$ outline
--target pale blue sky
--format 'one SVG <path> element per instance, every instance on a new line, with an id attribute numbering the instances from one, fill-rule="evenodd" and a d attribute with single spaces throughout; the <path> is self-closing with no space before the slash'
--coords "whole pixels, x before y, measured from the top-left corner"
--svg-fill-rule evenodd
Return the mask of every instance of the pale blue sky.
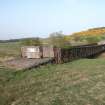
<path id="1" fill-rule="evenodd" d="M 71 34 L 71 33 L 83 30 L 94 27 L 101 27 L 105 26 L 105 0 L 0 0 L 0 39 L 9 39 L 25 37 L 45 37 L 49 36 L 50 33 L 58 31 L 62 31 L 66 34 Z"/>

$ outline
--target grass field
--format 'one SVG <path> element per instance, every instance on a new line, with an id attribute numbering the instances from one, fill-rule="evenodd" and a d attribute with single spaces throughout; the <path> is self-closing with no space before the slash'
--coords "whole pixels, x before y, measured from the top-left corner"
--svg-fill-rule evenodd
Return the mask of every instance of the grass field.
<path id="1" fill-rule="evenodd" d="M 20 57 L 21 53 L 20 55 L 20 51 L 21 45 L 18 43 L 20 42 L 11 42 L 7 43 L 0 43 L 0 63 L 3 61 L 10 59 L 13 59 L 15 57 Z"/>
<path id="2" fill-rule="evenodd" d="M 21 45 L 17 42 L 10 42 L 8 43 L 0 43 L 0 57 L 11 56 L 16 56 L 20 55 L 20 47 Z"/>
<path id="3" fill-rule="evenodd" d="M 39 68 L 30 70 L 22 71 L 17 71 L 17 72 L 12 70 L 0 69 L 0 105 L 105 105 L 105 59 L 81 59 L 83 60 L 79 60 L 64 64 L 58 65 L 51 65 L 43 66 Z"/>

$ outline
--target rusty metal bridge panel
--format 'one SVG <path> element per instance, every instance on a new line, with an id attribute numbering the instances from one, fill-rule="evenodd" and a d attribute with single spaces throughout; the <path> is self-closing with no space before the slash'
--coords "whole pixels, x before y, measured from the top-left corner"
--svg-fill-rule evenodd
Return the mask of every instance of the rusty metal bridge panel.
<path id="1" fill-rule="evenodd" d="M 71 61 L 77 59 L 81 58 L 85 58 L 96 55 L 97 54 L 102 54 L 100 53 L 105 52 L 105 45 L 88 45 L 86 46 L 76 46 L 72 48 L 66 49 L 59 48 L 55 48 L 54 53 L 55 51 L 55 62 L 58 63 L 62 63 Z"/>

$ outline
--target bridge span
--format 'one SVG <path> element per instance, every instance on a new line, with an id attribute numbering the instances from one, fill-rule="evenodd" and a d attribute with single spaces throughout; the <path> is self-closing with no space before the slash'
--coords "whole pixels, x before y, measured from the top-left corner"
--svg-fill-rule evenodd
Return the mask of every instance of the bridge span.
<path id="1" fill-rule="evenodd" d="M 77 46 L 70 48 L 55 48 L 54 53 L 55 51 L 55 62 L 58 63 L 63 63 L 68 62 L 73 60 L 82 58 L 86 58 L 100 54 L 104 52 L 105 52 L 105 45 L 87 45 L 85 46 Z"/>

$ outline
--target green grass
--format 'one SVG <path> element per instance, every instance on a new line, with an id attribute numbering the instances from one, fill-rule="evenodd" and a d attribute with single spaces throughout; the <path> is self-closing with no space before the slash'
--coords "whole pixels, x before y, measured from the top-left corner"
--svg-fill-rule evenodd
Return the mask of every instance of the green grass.
<path id="1" fill-rule="evenodd" d="M 39 68 L 30 70 L 22 71 L 17 71 L 17 72 L 12 70 L 0 69 L 0 105 L 105 105 L 105 59 L 81 59 L 83 60 L 79 60 L 72 62 L 68 63 L 59 65 L 51 65 L 43 66 Z"/>
<path id="2" fill-rule="evenodd" d="M 21 45 L 17 42 L 18 43 L 14 42 L 11 42 L 7 43 L 0 43 L 0 57 L 3 57 L 1 58 L 6 57 L 12 57 L 10 56 L 15 57 L 20 55 L 20 47 Z"/>

